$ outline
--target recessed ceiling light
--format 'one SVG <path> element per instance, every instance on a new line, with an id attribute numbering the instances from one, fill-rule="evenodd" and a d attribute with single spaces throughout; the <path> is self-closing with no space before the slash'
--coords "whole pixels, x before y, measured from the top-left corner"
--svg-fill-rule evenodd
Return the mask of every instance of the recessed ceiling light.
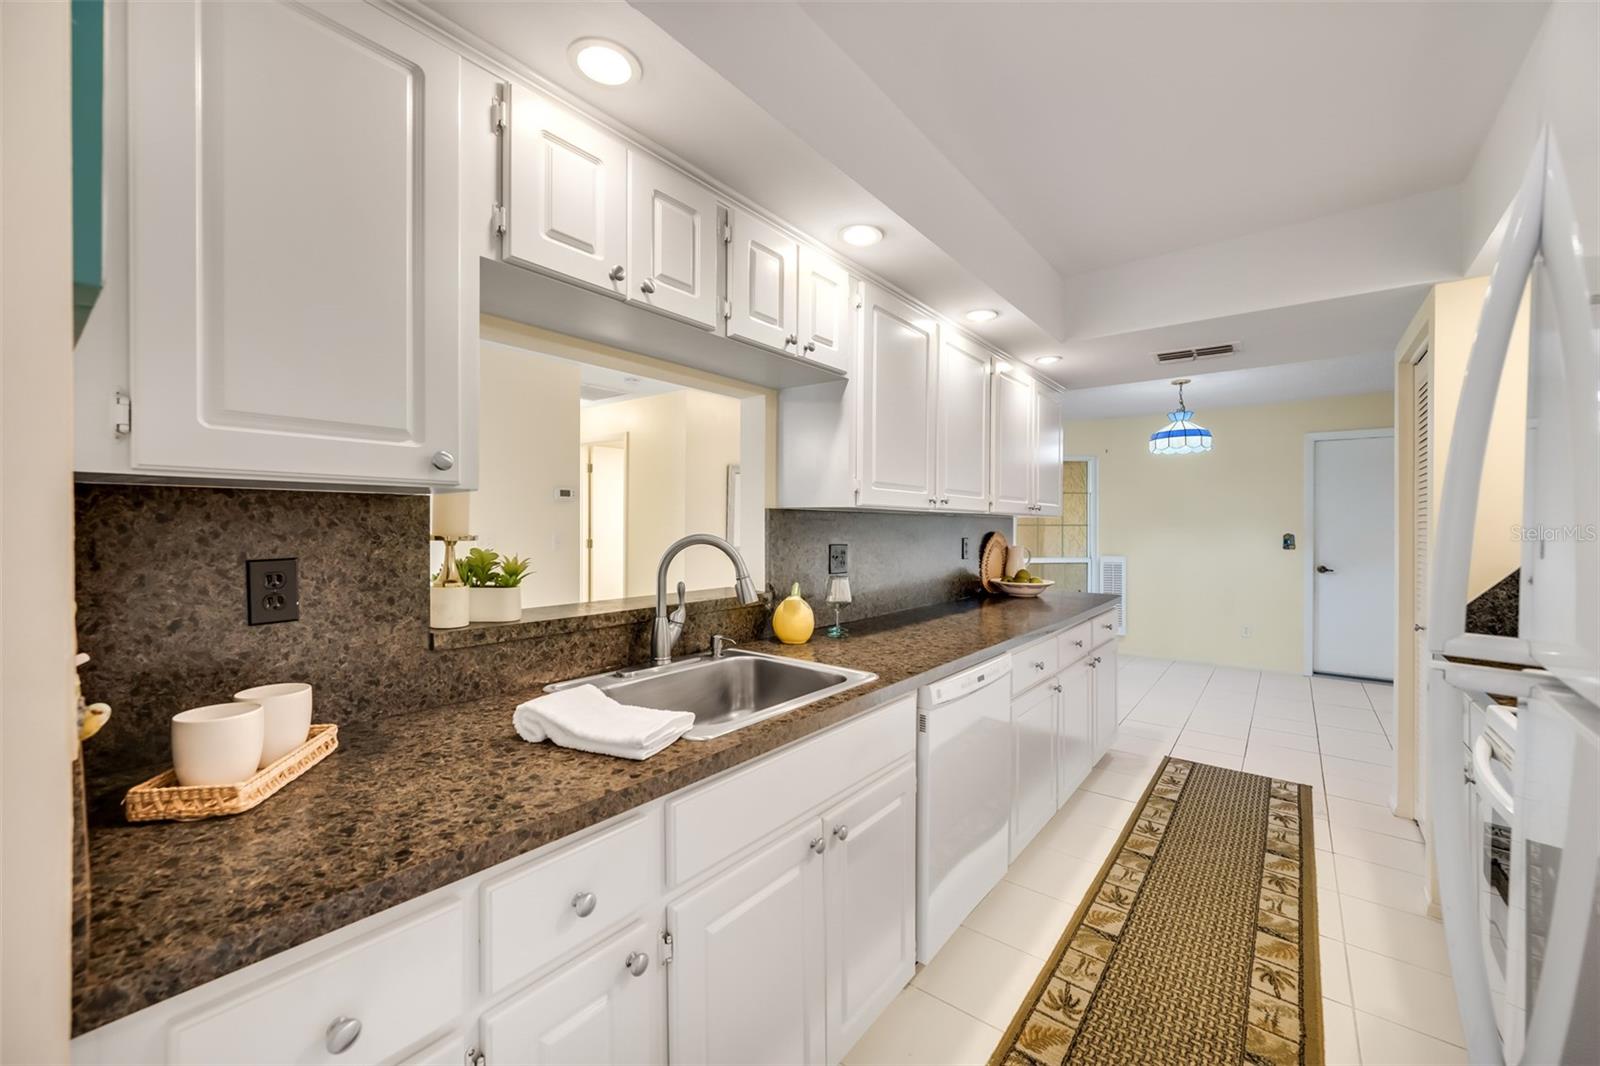
<path id="1" fill-rule="evenodd" d="M 1042 366 L 1048 366 L 1059 362 L 1061 357 L 1057 355 L 1047 355 L 1039 357 L 1034 360 L 1035 365 Z"/>
<path id="2" fill-rule="evenodd" d="M 965 313 L 964 318 L 970 322 L 978 323 L 991 321 L 999 317 L 999 311 L 993 309 L 981 308 L 970 310 Z"/>
<path id="3" fill-rule="evenodd" d="M 589 37 L 575 40 L 569 48 L 569 56 L 576 69 L 590 80 L 605 86 L 619 86 L 639 78 L 643 72 L 638 60 L 628 49 L 614 42 L 600 38 Z"/>
<path id="4" fill-rule="evenodd" d="M 840 229 L 840 237 L 848 244 L 859 247 L 874 245 L 883 239 L 884 231 L 879 227 L 867 224 L 852 224 Z"/>

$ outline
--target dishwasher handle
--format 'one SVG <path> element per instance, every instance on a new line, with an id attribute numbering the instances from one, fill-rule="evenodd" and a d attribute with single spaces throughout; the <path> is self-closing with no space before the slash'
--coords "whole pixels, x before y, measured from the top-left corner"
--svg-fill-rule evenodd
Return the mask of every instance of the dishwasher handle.
<path id="1" fill-rule="evenodd" d="M 1005 654 L 928 685 L 922 689 L 919 705 L 925 708 L 938 706 L 964 697 L 1005 679 L 1011 671 L 1011 658 L 1009 654 Z"/>

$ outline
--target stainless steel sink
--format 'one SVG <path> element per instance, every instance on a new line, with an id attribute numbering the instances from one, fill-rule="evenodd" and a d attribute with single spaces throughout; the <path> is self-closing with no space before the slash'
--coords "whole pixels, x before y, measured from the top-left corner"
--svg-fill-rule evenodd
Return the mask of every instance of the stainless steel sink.
<path id="1" fill-rule="evenodd" d="M 549 692 L 585 684 L 594 685 L 622 704 L 694 713 L 697 724 L 684 736 L 691 740 L 708 740 L 878 679 L 872 673 L 735 649 L 715 658 L 708 655 L 663 666 L 597 675 L 546 687 Z"/>

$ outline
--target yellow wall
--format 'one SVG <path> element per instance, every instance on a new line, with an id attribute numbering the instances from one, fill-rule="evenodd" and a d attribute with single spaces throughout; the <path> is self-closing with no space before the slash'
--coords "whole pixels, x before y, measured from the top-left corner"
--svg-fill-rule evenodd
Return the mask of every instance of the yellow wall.
<path id="1" fill-rule="evenodd" d="M 1098 458 L 1099 553 L 1127 556 L 1127 634 L 1124 653 L 1292 672 L 1303 670 L 1304 556 L 1310 548 L 1310 531 L 1304 528 L 1304 437 L 1312 432 L 1393 426 L 1393 394 L 1387 393 L 1200 411 L 1196 421 L 1215 433 L 1215 451 L 1200 456 L 1151 456 L 1147 449 L 1148 436 L 1163 420 L 1160 412 L 1128 418 L 1068 422 L 1066 453 Z M 1296 533 L 1299 548 L 1285 552 L 1280 545 L 1283 533 Z M 1253 636 L 1240 636 L 1247 625 Z"/>

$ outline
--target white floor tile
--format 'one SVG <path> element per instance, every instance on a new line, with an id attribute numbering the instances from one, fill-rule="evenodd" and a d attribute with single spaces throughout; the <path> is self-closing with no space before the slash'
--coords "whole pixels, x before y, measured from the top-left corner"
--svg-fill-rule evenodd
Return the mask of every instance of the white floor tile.
<path id="1" fill-rule="evenodd" d="M 1087 820 L 1096 824 L 1121 829 L 1134 812 L 1135 803 L 1129 801 L 1086 791 L 1080 788 L 1067 801 L 1055 817 L 1079 813 Z"/>
<path id="2" fill-rule="evenodd" d="M 1384 733 L 1366 733 L 1323 725 L 1319 727 L 1318 740 L 1322 752 L 1328 755 L 1390 767 L 1394 765 L 1395 756 Z"/>
<path id="3" fill-rule="evenodd" d="M 1339 892 L 1337 876 L 1336 857 L 1334 853 L 1319 846 L 1315 852 L 1315 875 L 1319 891 Z"/>
<path id="4" fill-rule="evenodd" d="M 1251 743 L 1247 749 L 1243 769 L 1248 772 L 1315 786 L 1321 784 L 1322 776 L 1321 761 L 1315 753 L 1263 744 Z"/>
<path id="5" fill-rule="evenodd" d="M 1361 683 L 1352 681 L 1321 677 L 1313 677 L 1310 682 L 1313 699 L 1318 705 L 1336 705 L 1362 708 L 1370 710 L 1372 706 Z"/>
<path id="6" fill-rule="evenodd" d="M 1150 775 L 1135 776 L 1097 768 L 1092 770 L 1081 787 L 1090 791 L 1130 801 L 1136 801 L 1141 797 L 1149 783 Z"/>
<path id="7" fill-rule="evenodd" d="M 1008 869 L 1005 879 L 1028 889 L 1077 905 L 1088 890 L 1101 863 L 1073 855 L 1063 851 L 1034 844 L 1029 846 Z"/>
<path id="8" fill-rule="evenodd" d="M 1036 892 L 1010 881 L 1002 880 L 969 915 L 962 925 L 1042 960 L 1047 960 L 1077 909 L 1074 903 Z"/>
<path id="9" fill-rule="evenodd" d="M 1433 971 L 1347 944 L 1347 955 L 1354 1005 L 1358 1009 L 1453 1044 L 1461 1044 L 1463 1040 L 1451 978 Z"/>
<path id="10" fill-rule="evenodd" d="M 1328 818 L 1324 815 L 1313 815 L 1313 839 L 1316 847 L 1320 850 L 1329 850 L 1333 849 L 1334 832 Z"/>
<path id="11" fill-rule="evenodd" d="M 1317 735 L 1308 735 L 1292 732 L 1284 732 L 1265 727 L 1258 721 L 1252 724 L 1249 740 L 1253 744 L 1258 743 L 1269 746 L 1316 752 L 1320 751 Z"/>
<path id="12" fill-rule="evenodd" d="M 1342 1004 L 1352 1005 L 1351 991 L 1344 946 L 1342 942 L 1323 936 L 1319 943 L 1320 971 L 1323 996 Z"/>
<path id="13" fill-rule="evenodd" d="M 1217 667 L 1212 674 L 1207 686 L 1209 690 L 1222 690 L 1254 694 L 1260 682 L 1260 671 L 1229 667 Z"/>
<path id="14" fill-rule="evenodd" d="M 1383 735 L 1383 730 L 1376 713 L 1369 708 L 1363 708 L 1316 703 L 1314 714 L 1319 725 Z"/>
<path id="15" fill-rule="evenodd" d="M 1242 770 L 1243 756 L 1233 755 L 1198 747 L 1180 741 L 1173 749 L 1172 754 L 1175 758 L 1185 758 L 1200 763 L 1236 770 Z"/>
<path id="16" fill-rule="evenodd" d="M 1324 759 L 1324 783 L 1329 797 L 1341 797 L 1355 800 L 1374 805 L 1385 806 L 1390 802 L 1390 788 L 1387 782 L 1378 782 L 1346 773 L 1337 768 L 1330 768 Z"/>
<path id="17" fill-rule="evenodd" d="M 1114 750 L 1143 756 L 1167 754 L 1173 741 L 1169 738 L 1153 737 L 1139 733 L 1128 732 L 1125 727 L 1119 729 L 1116 737 L 1113 742 Z"/>
<path id="18" fill-rule="evenodd" d="M 1338 879 L 1338 890 L 1344 894 L 1417 915 L 1426 915 L 1428 910 L 1423 876 L 1344 854 L 1335 854 L 1334 864 Z"/>
<path id="19" fill-rule="evenodd" d="M 1463 1066 L 1469 1061 L 1465 1048 L 1439 1040 L 1363 1011 L 1356 1011 L 1356 1023 L 1363 1062 L 1370 1064 L 1405 1064 L 1409 1066 Z"/>
<path id="20" fill-rule="evenodd" d="M 1114 826 L 1101 825 L 1081 812 L 1068 813 L 1064 811 L 1058 813 L 1038 834 L 1030 845 L 1048 847 L 1097 864 L 1103 862 L 1118 839 L 1125 823 Z"/>
<path id="21" fill-rule="evenodd" d="M 1450 970 L 1442 922 L 1354 897 L 1341 897 L 1340 905 L 1346 943 L 1448 975 Z"/>
<path id="22" fill-rule="evenodd" d="M 1317 736 L 1317 728 L 1313 716 L 1308 713 L 1304 719 L 1281 717 L 1263 713 L 1258 709 L 1252 720 L 1252 728 L 1268 729 L 1279 732 L 1288 733 L 1314 738 Z"/>
<path id="23" fill-rule="evenodd" d="M 1160 757 L 1127 752 L 1113 747 L 1104 754 L 1096 764 L 1097 768 L 1132 776 L 1142 776 L 1147 779 L 1155 773 L 1160 764 Z"/>
<path id="24" fill-rule="evenodd" d="M 1223 754 L 1243 757 L 1247 743 L 1245 738 L 1205 732 L 1194 728 L 1187 728 L 1179 735 L 1177 743 L 1191 747 L 1215 751 Z"/>
<path id="25" fill-rule="evenodd" d="M 913 986 L 901 992 L 843 1059 L 844 1066 L 877 1066 L 891 1064 L 910 1066 L 975 1066 L 986 1062 L 1002 1036 L 1001 1028 L 989 1025 Z"/>
<path id="26" fill-rule="evenodd" d="M 1331 754 L 1324 754 L 1323 759 L 1326 769 L 1337 771 L 1351 777 L 1357 777 L 1368 781 L 1387 785 L 1393 781 L 1394 773 L 1392 765 L 1387 766 L 1359 760 L 1354 760 Z"/>
<path id="27" fill-rule="evenodd" d="M 1135 707 L 1128 720 L 1132 722 L 1147 722 L 1165 726 L 1181 726 L 1189 717 L 1191 710 L 1190 705 L 1154 702 L 1148 697 Z"/>
<path id="28" fill-rule="evenodd" d="M 1221 712 L 1196 712 L 1188 721 L 1187 728 L 1199 731 L 1242 740 L 1248 737 L 1251 718 L 1249 714 L 1241 714 Z"/>
<path id="29" fill-rule="evenodd" d="M 1314 706 L 1308 693 L 1300 697 L 1267 695 L 1264 691 L 1258 695 L 1254 707 L 1255 713 L 1273 717 L 1292 718 L 1309 721 L 1314 718 Z"/>
<path id="30" fill-rule="evenodd" d="M 1008 1025 L 1041 968 L 1041 960 L 999 941 L 965 928 L 958 928 L 933 960 L 913 979 L 913 986 L 998 1029 Z"/>
<path id="31" fill-rule="evenodd" d="M 1340 941 L 1344 940 L 1344 931 L 1340 906 L 1340 896 L 1336 893 L 1318 889 L 1317 896 L 1317 923 L 1319 934 L 1325 937 Z"/>
<path id="32" fill-rule="evenodd" d="M 1325 997 L 1323 1008 L 1325 1059 L 1327 1066 L 1360 1066 L 1361 1060 L 1354 1012 L 1350 1006 L 1335 1002 Z"/>
<path id="33" fill-rule="evenodd" d="M 1387 711 L 1392 712 L 1394 708 L 1394 688 L 1392 684 L 1369 683 L 1363 683 L 1363 687 L 1374 709 L 1380 712 Z"/>
<path id="34" fill-rule="evenodd" d="M 1344 824 L 1357 828 L 1414 841 L 1421 842 L 1422 838 L 1416 823 L 1396 816 L 1384 805 L 1371 804 L 1343 797 L 1332 797 L 1329 802 L 1330 819 L 1336 825 Z"/>
<path id="35" fill-rule="evenodd" d="M 1252 713 L 1254 702 L 1253 694 L 1222 690 L 1208 690 L 1195 702 L 1194 709 L 1196 713 L 1217 712 L 1243 715 L 1247 716 Z"/>
<path id="36" fill-rule="evenodd" d="M 1424 846 L 1420 843 L 1356 828 L 1343 828 L 1337 833 L 1334 850 L 1336 855 L 1347 855 L 1369 862 L 1391 867 L 1416 875 L 1424 874 Z"/>

